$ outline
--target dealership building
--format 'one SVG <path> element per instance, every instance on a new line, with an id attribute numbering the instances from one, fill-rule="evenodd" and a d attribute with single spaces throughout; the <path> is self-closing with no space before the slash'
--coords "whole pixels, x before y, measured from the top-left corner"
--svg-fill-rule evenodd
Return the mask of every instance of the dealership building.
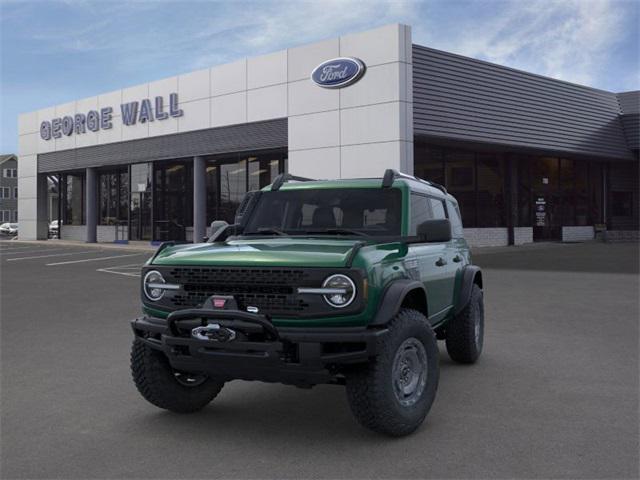
<path id="1" fill-rule="evenodd" d="M 265 187 L 281 172 L 312 178 L 381 177 L 388 167 L 442 184 L 459 200 L 467 239 L 475 246 L 520 244 L 537 241 L 585 241 L 599 236 L 609 240 L 638 239 L 639 219 L 640 91 L 616 93 L 561 81 L 413 44 L 410 26 L 394 24 L 143 84 L 19 115 L 19 238 L 47 239 L 49 220 L 61 219 L 60 238 L 87 241 L 126 241 L 201 240 L 213 219 L 231 220 L 245 192 Z"/>

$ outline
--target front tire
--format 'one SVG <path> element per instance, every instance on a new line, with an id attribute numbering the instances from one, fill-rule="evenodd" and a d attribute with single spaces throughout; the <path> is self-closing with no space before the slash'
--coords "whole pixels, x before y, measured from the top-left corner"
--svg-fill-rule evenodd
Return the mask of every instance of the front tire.
<path id="1" fill-rule="evenodd" d="M 148 401 L 157 407 L 178 413 L 192 413 L 200 410 L 210 403 L 219 393 L 224 385 L 224 382 L 210 378 L 203 374 L 194 375 L 175 371 L 171 366 L 166 356 L 161 352 L 153 349 L 138 339 L 135 339 L 132 346 L 131 357 L 131 369 L 134 382 L 141 395 Z"/>
<path id="2" fill-rule="evenodd" d="M 367 428 L 377 432 L 393 436 L 402 436 L 410 434 L 420 426 L 430 409 L 436 394 L 439 378 L 438 349 L 435 335 L 424 315 L 413 309 L 401 309 L 389 326 L 389 332 L 381 342 L 380 353 L 371 363 L 356 370 L 346 376 L 346 387 L 349 404 L 354 415 L 360 424 Z"/>
<path id="3" fill-rule="evenodd" d="M 484 328 L 484 314 L 483 293 L 481 288 L 477 284 L 473 284 L 470 301 L 460 313 L 454 318 L 450 322 L 446 327 L 446 345 L 447 351 L 451 359 L 458 363 L 471 364 L 477 361 L 482 351 L 483 346 Z"/>

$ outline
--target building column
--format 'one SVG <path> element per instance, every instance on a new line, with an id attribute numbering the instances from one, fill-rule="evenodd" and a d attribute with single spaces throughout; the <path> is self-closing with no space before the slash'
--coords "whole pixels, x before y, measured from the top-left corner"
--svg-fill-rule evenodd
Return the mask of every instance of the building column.
<path id="1" fill-rule="evenodd" d="M 511 156 L 509 156 L 506 161 L 506 169 L 507 193 L 508 197 L 507 204 L 507 209 L 508 245 L 515 245 L 515 228 L 518 224 L 518 189 L 517 166 L 517 160 Z"/>
<path id="2" fill-rule="evenodd" d="M 97 176 L 95 168 L 87 168 L 85 178 L 85 190 L 86 234 L 86 243 L 97 243 L 97 237 Z"/>
<path id="3" fill-rule="evenodd" d="M 207 233 L 206 202 L 207 197 L 206 188 L 206 162 L 203 157 L 195 156 L 193 164 L 193 243 L 200 243 Z"/>

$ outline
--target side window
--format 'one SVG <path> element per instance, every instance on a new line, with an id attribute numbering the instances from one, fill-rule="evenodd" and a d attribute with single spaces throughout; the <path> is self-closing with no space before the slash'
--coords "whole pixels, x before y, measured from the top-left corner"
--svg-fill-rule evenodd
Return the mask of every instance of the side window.
<path id="1" fill-rule="evenodd" d="M 447 201 L 449 216 L 451 222 L 452 232 L 452 236 L 455 238 L 463 238 L 464 234 L 463 231 L 463 227 L 462 223 L 459 209 L 457 205 L 450 201 Z"/>
<path id="2" fill-rule="evenodd" d="M 419 194 L 411 193 L 411 226 L 409 235 L 416 235 L 417 231 L 417 226 L 424 221 L 435 218 L 434 217 L 431 204 L 429 198 Z"/>
<path id="3" fill-rule="evenodd" d="M 446 219 L 446 213 L 443 201 L 438 199 L 433 198 L 429 198 L 429 202 L 430 202 L 433 213 L 433 217 L 431 218 L 438 219 Z"/>

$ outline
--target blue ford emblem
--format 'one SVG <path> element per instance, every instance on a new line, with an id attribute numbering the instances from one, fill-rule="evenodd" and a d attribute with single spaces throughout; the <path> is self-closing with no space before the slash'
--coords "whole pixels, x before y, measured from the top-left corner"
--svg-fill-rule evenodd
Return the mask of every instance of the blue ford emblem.
<path id="1" fill-rule="evenodd" d="M 363 62 L 357 58 L 347 57 L 340 57 L 322 63 L 315 68 L 311 75 L 312 81 L 318 85 L 325 88 L 339 88 L 347 86 L 354 83 L 360 79 L 365 71 L 365 66 Z"/>

